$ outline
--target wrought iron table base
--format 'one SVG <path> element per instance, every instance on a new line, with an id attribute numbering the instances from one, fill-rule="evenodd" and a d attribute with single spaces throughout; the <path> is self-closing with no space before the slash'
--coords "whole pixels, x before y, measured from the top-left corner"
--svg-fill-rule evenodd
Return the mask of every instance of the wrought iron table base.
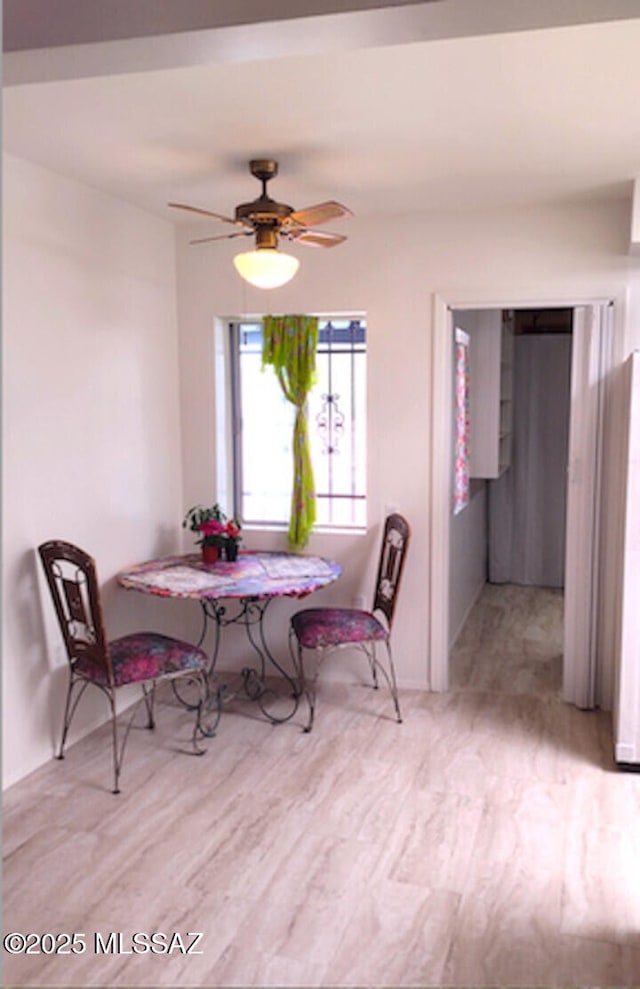
<path id="1" fill-rule="evenodd" d="M 214 599 L 204 599 L 200 601 L 203 619 L 202 631 L 197 645 L 202 647 L 210 621 L 215 624 L 214 643 L 207 675 L 209 683 L 209 694 L 205 707 L 207 712 L 211 714 L 215 701 L 216 709 L 213 722 L 202 726 L 202 733 L 210 737 L 214 734 L 220 719 L 223 704 L 237 696 L 237 692 L 229 688 L 227 684 L 217 684 L 216 668 L 221 639 L 221 629 L 231 625 L 244 625 L 249 641 L 259 660 L 259 668 L 244 666 L 241 672 L 242 690 L 248 699 L 257 703 L 263 715 L 273 724 L 285 723 L 293 717 L 298 709 L 301 693 L 299 685 L 274 657 L 266 641 L 264 630 L 264 618 L 272 598 L 245 597 L 237 599 L 238 607 L 236 612 L 230 614 L 225 605 Z M 290 687 L 292 707 L 284 716 L 275 715 L 267 706 L 269 700 L 281 700 L 283 695 L 266 685 L 267 664 L 271 665 Z M 181 685 L 174 683 L 174 692 L 179 700 L 188 707 L 193 705 L 181 690 Z"/>

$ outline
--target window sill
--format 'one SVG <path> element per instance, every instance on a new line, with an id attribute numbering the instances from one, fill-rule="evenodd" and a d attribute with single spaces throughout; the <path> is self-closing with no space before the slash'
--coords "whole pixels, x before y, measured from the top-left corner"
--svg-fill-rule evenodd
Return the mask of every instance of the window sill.
<path id="1" fill-rule="evenodd" d="M 367 528 L 363 526 L 355 526 L 351 527 L 343 526 L 338 527 L 326 526 L 316 526 L 312 533 L 312 537 L 317 535 L 326 536 L 364 536 L 367 532 Z M 286 534 L 288 531 L 288 525 L 283 524 L 257 523 L 247 523 L 243 525 L 243 533 L 281 533 Z"/>

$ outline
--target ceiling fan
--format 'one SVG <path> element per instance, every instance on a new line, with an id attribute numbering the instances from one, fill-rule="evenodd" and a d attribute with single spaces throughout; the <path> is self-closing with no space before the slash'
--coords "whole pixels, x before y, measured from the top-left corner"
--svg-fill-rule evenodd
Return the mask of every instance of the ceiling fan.
<path id="1" fill-rule="evenodd" d="M 272 199 L 267 192 L 267 183 L 278 173 L 278 163 L 271 159 L 254 159 L 249 162 L 250 171 L 262 184 L 261 194 L 256 200 L 236 206 L 233 218 L 205 209 L 181 203 L 168 203 L 170 207 L 197 213 L 239 227 L 236 232 L 191 240 L 191 245 L 246 236 L 255 236 L 255 250 L 235 256 L 234 263 L 242 277 L 261 288 L 276 287 L 292 279 L 299 265 L 298 259 L 278 251 L 278 239 L 282 238 L 309 246 L 332 247 L 346 241 L 344 235 L 315 230 L 316 226 L 326 222 L 352 216 L 352 212 L 338 202 L 330 201 L 298 210 Z"/>

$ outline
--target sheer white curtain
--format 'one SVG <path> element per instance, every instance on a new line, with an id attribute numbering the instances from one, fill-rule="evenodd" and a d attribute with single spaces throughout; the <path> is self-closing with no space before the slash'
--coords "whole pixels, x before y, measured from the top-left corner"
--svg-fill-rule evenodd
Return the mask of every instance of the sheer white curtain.
<path id="1" fill-rule="evenodd" d="M 489 482 L 489 578 L 490 582 L 555 587 L 564 586 L 567 467 L 570 403 L 571 334 L 520 334 L 514 339 L 513 426 L 511 467 L 498 480 Z"/>

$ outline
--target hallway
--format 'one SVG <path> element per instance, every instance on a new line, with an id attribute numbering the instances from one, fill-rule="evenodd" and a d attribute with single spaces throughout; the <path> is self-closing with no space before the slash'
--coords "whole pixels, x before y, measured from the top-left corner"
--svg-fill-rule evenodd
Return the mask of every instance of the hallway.
<path id="1" fill-rule="evenodd" d="M 511 693 L 549 699 L 560 699 L 562 686 L 563 620 L 563 593 L 561 589 L 486 583 L 452 650 L 450 663 L 451 689 L 455 691 L 479 691 L 493 693 Z"/>

